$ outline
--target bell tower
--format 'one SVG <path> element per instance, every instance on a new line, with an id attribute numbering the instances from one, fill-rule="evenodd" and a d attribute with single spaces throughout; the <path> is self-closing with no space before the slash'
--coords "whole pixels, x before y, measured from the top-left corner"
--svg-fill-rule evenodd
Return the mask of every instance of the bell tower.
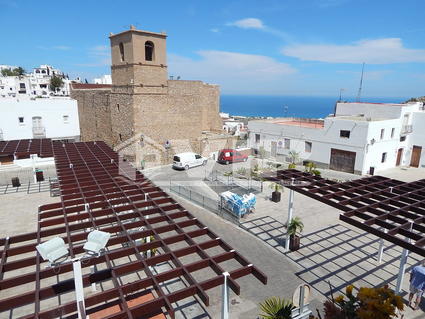
<path id="1" fill-rule="evenodd" d="M 116 34 L 110 34 L 112 65 L 111 64 L 112 83 L 112 90 L 116 93 L 135 93 L 141 94 L 145 93 L 152 94 L 166 94 L 168 74 L 166 60 L 166 34 L 137 30 L 131 25 L 129 30 Z"/>

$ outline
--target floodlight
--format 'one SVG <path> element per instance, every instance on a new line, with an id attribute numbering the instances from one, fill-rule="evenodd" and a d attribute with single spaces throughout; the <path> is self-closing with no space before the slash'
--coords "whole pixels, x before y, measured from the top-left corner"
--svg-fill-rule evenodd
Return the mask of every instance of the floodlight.
<path id="1" fill-rule="evenodd" d="M 55 237 L 55 238 L 49 240 L 43 243 L 36 246 L 37 251 L 38 251 L 44 260 L 48 260 L 50 264 L 53 264 L 61 258 L 68 256 L 68 250 L 63 239 L 59 237 Z"/>
<path id="2" fill-rule="evenodd" d="M 83 248 L 86 252 L 92 255 L 98 255 L 105 247 L 111 235 L 110 233 L 97 230 L 93 230 L 95 231 L 90 232 L 87 238 L 87 242 L 85 244 Z"/>

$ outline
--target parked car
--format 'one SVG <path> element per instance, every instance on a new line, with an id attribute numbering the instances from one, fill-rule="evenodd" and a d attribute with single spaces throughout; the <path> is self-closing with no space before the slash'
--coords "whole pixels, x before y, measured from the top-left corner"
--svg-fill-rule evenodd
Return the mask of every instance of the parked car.
<path id="1" fill-rule="evenodd" d="M 248 157 L 246 154 L 241 153 L 238 151 L 234 149 L 224 149 L 219 152 L 219 154 L 217 160 L 217 162 L 221 163 L 228 164 L 236 162 L 243 162 L 247 161 Z"/>
<path id="2" fill-rule="evenodd" d="M 184 153 L 176 154 L 173 158 L 173 168 L 180 169 L 184 169 L 186 170 L 192 167 L 203 165 L 206 165 L 207 162 L 207 158 L 201 156 L 201 155 L 195 153 L 189 152 Z"/>

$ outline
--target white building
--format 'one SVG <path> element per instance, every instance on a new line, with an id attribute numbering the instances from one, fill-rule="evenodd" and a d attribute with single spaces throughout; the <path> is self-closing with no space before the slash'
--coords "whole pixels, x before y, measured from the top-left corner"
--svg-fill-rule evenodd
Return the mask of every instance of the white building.
<path id="1" fill-rule="evenodd" d="M 94 84 L 112 84 L 112 80 L 111 75 L 103 75 L 102 77 L 98 78 L 94 78 L 93 81 Z"/>
<path id="2" fill-rule="evenodd" d="M 425 154 L 422 154 L 425 149 L 425 113 L 423 103 L 416 102 L 405 104 L 353 103 L 338 103 L 334 115 L 327 116 L 324 120 L 310 119 L 297 119 L 291 118 L 250 121 L 248 125 L 249 134 L 248 141 L 248 146 L 258 151 L 263 147 L 267 155 L 279 161 L 289 161 L 289 152 L 294 151 L 299 154 L 300 159 L 314 162 L 319 167 L 327 168 L 360 174 L 373 174 L 378 171 L 397 166 L 404 166 L 425 167 Z"/>
<path id="3" fill-rule="evenodd" d="M 32 139 L 35 138 L 47 138 L 74 141 L 79 141 L 80 133 L 78 111 L 77 101 L 66 97 L 53 97 L 49 99 L 31 99 L 27 97 L 20 97 L 18 98 L 10 98 L 0 99 L 0 140 Z"/>
<path id="4" fill-rule="evenodd" d="M 16 97 L 21 96 L 38 97 L 63 96 L 69 96 L 70 92 L 70 82 L 80 82 L 80 79 L 70 81 L 63 72 L 48 65 L 41 65 L 37 68 L 34 68 L 32 72 L 21 76 L 0 76 L 0 97 Z M 63 81 L 63 86 L 55 91 L 52 91 L 50 87 L 50 81 L 53 76 L 60 77 Z M 14 69 L 14 67 L 2 65 L 2 69 Z"/>

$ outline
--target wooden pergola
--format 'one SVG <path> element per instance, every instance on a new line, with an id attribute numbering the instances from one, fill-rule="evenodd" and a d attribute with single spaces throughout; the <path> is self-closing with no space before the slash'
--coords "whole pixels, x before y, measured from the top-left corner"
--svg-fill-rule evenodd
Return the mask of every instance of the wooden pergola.
<path id="1" fill-rule="evenodd" d="M 236 279 L 252 274 L 265 285 L 268 278 L 258 269 L 162 190 L 124 161 L 103 142 L 68 143 L 46 140 L 0 142 L 0 154 L 37 154 L 45 156 L 54 156 L 60 189 L 60 202 L 40 206 L 38 212 L 38 231 L 0 239 L 0 316 L 13 312 L 25 318 L 54 318 L 58 317 L 75 318 L 77 309 L 75 298 L 66 298 L 74 289 L 71 264 L 47 268 L 47 264 L 36 251 L 35 246 L 57 236 L 61 237 L 69 247 L 70 259 L 84 253 L 83 246 L 89 232 L 95 229 L 112 233 L 104 254 L 96 258 L 90 258 L 82 262 L 84 288 L 100 282 L 104 288 L 85 297 L 86 314 L 96 314 L 103 309 L 115 309 L 107 318 L 149 318 L 162 313 L 174 318 L 176 302 L 195 295 L 208 306 L 209 300 L 206 290 L 221 286 L 225 282 L 237 295 L 241 291 Z M 166 289 L 167 283 L 177 281 L 181 284 L 177 289 Z M 153 271 L 157 266 L 166 264 L 168 268 L 159 272 Z M 140 296 L 151 296 L 142 302 L 136 302 Z"/>

